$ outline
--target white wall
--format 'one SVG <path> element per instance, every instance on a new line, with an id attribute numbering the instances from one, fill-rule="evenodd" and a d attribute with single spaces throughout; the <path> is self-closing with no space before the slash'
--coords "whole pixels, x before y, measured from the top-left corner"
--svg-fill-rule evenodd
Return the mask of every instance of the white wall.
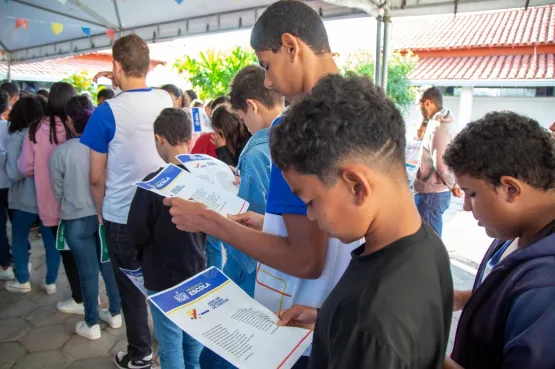
<path id="1" fill-rule="evenodd" d="M 555 97 L 538 97 L 534 98 L 518 97 L 474 97 L 472 107 L 471 119 L 474 120 L 481 118 L 488 112 L 495 111 L 509 110 L 527 116 L 536 120 L 542 125 L 547 128 L 555 121 Z M 404 116 L 408 129 L 410 129 L 421 121 L 421 115 L 416 105 L 414 104 Z M 455 119 L 459 119 L 460 97 L 444 97 L 444 106 L 448 108 L 453 112 Z M 466 123 L 457 122 L 458 129 L 461 129 Z"/>

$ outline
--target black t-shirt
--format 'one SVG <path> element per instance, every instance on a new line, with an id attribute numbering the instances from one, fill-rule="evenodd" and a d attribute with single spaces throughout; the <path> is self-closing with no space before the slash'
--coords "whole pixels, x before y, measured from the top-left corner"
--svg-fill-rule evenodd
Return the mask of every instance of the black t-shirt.
<path id="1" fill-rule="evenodd" d="M 453 301 L 453 287 L 448 254 L 442 242 L 429 226 L 423 225 L 417 233 L 398 240 L 379 251 L 363 256 L 364 245 L 352 252 L 352 260 L 342 277 L 321 308 L 316 325 L 309 369 L 358 369 L 429 369 L 442 368 L 451 324 Z"/>

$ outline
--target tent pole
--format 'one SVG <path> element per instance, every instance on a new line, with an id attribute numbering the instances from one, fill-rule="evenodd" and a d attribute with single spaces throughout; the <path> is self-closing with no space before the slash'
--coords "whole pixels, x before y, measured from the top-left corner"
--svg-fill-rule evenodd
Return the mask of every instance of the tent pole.
<path id="1" fill-rule="evenodd" d="M 376 18 L 377 27 L 376 36 L 376 50 L 374 60 L 375 58 L 374 65 L 374 85 L 381 85 L 381 54 L 382 44 L 381 46 L 382 40 L 382 23 L 383 19 L 381 15 L 379 15 Z"/>
<path id="2" fill-rule="evenodd" d="M 11 63 L 12 65 L 11 58 L 11 54 L 12 53 L 8 52 L 8 67 L 7 78 L 8 82 L 11 82 Z"/>
<path id="3" fill-rule="evenodd" d="M 383 62 L 382 60 L 381 86 L 387 94 L 388 70 L 388 62 L 390 50 L 390 37 L 391 19 L 390 14 L 389 7 L 385 6 L 384 27 L 384 32 L 383 39 L 384 37 L 383 48 Z"/>

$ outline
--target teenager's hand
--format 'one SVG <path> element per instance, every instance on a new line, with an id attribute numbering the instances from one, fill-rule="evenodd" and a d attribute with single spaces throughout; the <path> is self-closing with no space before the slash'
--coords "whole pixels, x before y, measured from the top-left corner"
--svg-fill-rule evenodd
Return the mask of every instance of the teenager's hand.
<path id="1" fill-rule="evenodd" d="M 236 168 L 230 165 L 229 166 L 230 170 L 231 169 L 235 176 L 235 180 L 232 182 L 235 186 L 239 186 L 241 181 L 240 178 L 240 171 L 238 170 L 236 170 Z"/>
<path id="2" fill-rule="evenodd" d="M 553 123 L 550 127 L 551 133 L 553 138 L 555 139 L 555 122 L 553 122 Z"/>
<path id="3" fill-rule="evenodd" d="M 317 318 L 318 312 L 316 308 L 302 305 L 294 305 L 292 308 L 278 313 L 277 314 L 280 319 L 277 325 L 280 326 L 290 326 L 303 328 L 307 329 L 314 330 Z"/>
<path id="4" fill-rule="evenodd" d="M 170 207 L 169 211 L 172 218 L 172 222 L 176 225 L 178 230 L 189 232 L 202 232 L 207 221 L 205 214 L 209 211 L 206 206 L 198 202 L 190 201 L 174 197 L 172 198 L 164 198 L 163 204 Z"/>
<path id="5" fill-rule="evenodd" d="M 454 290 L 454 299 L 453 310 L 454 312 L 462 310 L 470 298 L 472 294 L 472 290 Z"/>
<path id="6" fill-rule="evenodd" d="M 218 148 L 226 146 L 226 139 L 219 133 L 213 133 L 212 136 L 212 143 Z"/>
<path id="7" fill-rule="evenodd" d="M 114 74 L 110 71 L 101 71 L 103 72 L 98 72 L 93 78 L 93 82 L 98 83 L 98 79 L 102 77 L 104 77 L 111 80 L 112 82 L 112 89 L 114 90 L 118 87 L 113 75 Z"/>
<path id="8" fill-rule="evenodd" d="M 464 369 L 453 360 L 450 357 L 446 356 L 444 361 L 444 365 L 443 368 L 446 369 Z"/>
<path id="9" fill-rule="evenodd" d="M 455 185 L 451 191 L 454 197 L 461 198 L 463 195 L 461 188 L 457 185 Z"/>
<path id="10" fill-rule="evenodd" d="M 246 213 L 235 215 L 228 215 L 229 219 L 235 222 L 243 225 L 247 227 L 258 231 L 262 231 L 264 220 L 264 216 L 260 214 L 250 211 L 244 212 Z"/>

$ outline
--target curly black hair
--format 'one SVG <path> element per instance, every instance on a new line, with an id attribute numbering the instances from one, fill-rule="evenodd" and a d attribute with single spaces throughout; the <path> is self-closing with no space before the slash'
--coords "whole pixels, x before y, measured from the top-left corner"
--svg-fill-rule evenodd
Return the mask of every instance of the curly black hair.
<path id="1" fill-rule="evenodd" d="M 527 183 L 532 187 L 543 190 L 549 190 L 555 188 L 555 142 L 548 131 L 533 119 L 508 111 L 488 113 L 482 118 L 467 125 L 449 145 L 444 155 L 444 161 L 456 175 L 468 175 L 475 178 L 484 180 L 495 187 L 501 185 L 501 177 L 506 176 L 514 177 Z"/>
<path id="2" fill-rule="evenodd" d="M 284 170 L 292 168 L 303 174 L 317 175 L 324 182 L 333 181 L 336 177 L 339 164 L 347 158 L 362 158 L 372 166 L 391 173 L 396 172 L 405 176 L 405 125 L 401 114 L 392 101 L 387 98 L 383 90 L 372 83 L 368 77 L 352 75 L 347 77 L 336 75 L 330 75 L 319 81 L 311 93 L 290 108 L 285 114 L 285 119 L 281 124 L 275 125 L 270 134 L 270 144 L 272 158 L 279 169 Z"/>
<path id="3" fill-rule="evenodd" d="M 175 146 L 181 144 L 190 142 L 192 135 L 192 123 L 190 113 L 181 109 L 173 108 L 165 108 L 156 119 L 154 123 L 154 133 L 164 137 L 170 145 Z"/>

